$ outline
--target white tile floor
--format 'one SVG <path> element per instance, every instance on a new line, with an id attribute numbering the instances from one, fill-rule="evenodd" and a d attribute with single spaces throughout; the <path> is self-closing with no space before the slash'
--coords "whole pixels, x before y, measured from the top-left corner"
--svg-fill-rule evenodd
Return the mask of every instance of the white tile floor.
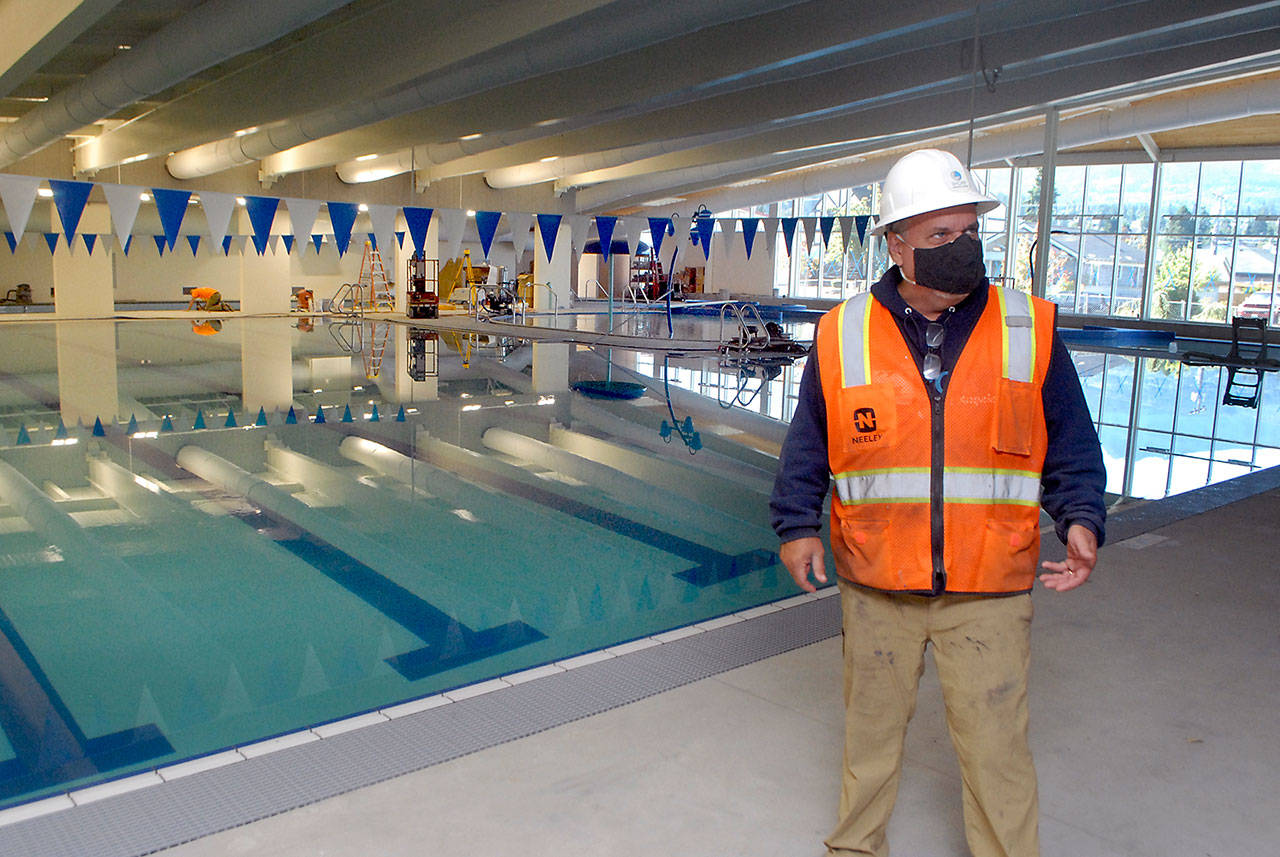
<path id="1" fill-rule="evenodd" d="M 1259 857 L 1279 853 L 1280 821 L 1275 786 L 1280 765 L 1280 634 L 1280 565 L 1277 561 L 1280 492 L 1270 492 L 1173 524 L 1147 537 L 1106 547 L 1094 580 L 1074 593 L 1037 592 L 1031 728 L 1041 786 L 1044 857 Z M 168 850 L 165 857 L 294 857 L 540 855 L 815 857 L 834 818 L 840 749 L 839 640 L 831 639 L 565 726 Z M 958 775 L 945 727 L 938 687 L 929 669 L 908 739 L 904 779 L 890 835 L 895 855 L 964 856 Z"/>

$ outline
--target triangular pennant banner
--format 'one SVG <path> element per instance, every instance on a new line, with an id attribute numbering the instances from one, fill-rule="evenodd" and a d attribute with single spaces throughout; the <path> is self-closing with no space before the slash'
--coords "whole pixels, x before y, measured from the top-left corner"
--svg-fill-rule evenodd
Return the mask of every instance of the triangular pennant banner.
<path id="1" fill-rule="evenodd" d="M 128 256 L 131 248 L 133 236 L 129 235 L 124 243 L 122 248 L 125 255 Z"/>
<path id="2" fill-rule="evenodd" d="M 353 203 L 331 202 L 327 203 L 328 211 L 339 256 L 343 256 L 348 249 L 350 242 L 352 230 L 358 211 L 358 206 Z"/>
<path id="3" fill-rule="evenodd" d="M 163 256 L 165 248 L 167 245 L 167 238 L 163 235 L 154 235 L 153 238 L 156 244 L 159 255 Z"/>
<path id="4" fill-rule="evenodd" d="M 290 249 L 286 252 L 290 252 L 294 239 L 303 239 L 311 233 L 318 215 L 319 208 L 321 204 L 321 200 L 293 198 L 285 198 L 291 226 L 291 233 L 286 241 L 286 246 Z"/>
<path id="5" fill-rule="evenodd" d="M 699 217 L 696 222 L 696 226 L 700 241 L 700 246 L 704 254 L 704 259 L 709 260 L 710 246 L 710 242 L 714 229 L 716 221 L 714 217 Z"/>
<path id="6" fill-rule="evenodd" d="M 403 242 L 406 234 L 405 231 L 396 231 L 394 233 L 397 246 L 399 249 L 403 249 Z"/>
<path id="7" fill-rule="evenodd" d="M 291 234 L 286 234 L 281 236 L 286 249 L 286 254 L 291 254 L 294 244 L 295 236 Z"/>
<path id="8" fill-rule="evenodd" d="M 595 220 L 600 246 L 600 254 L 606 261 L 611 257 L 613 235 L 618 218 L 613 216 L 601 216 L 595 216 Z"/>
<path id="9" fill-rule="evenodd" d="M 24 233 L 42 179 L 28 176 L 0 174 L 0 198 L 3 202 L 10 228 L 15 237 L 14 247 Z"/>
<path id="10" fill-rule="evenodd" d="M 584 215 L 567 215 L 566 220 L 571 232 L 571 245 L 575 253 L 581 254 L 587 242 L 591 224 L 591 218 Z"/>
<path id="11" fill-rule="evenodd" d="M 659 256 L 663 241 L 666 237 L 668 228 L 670 227 L 670 218 L 658 217 L 648 217 L 649 232 L 655 258 Z"/>
<path id="12" fill-rule="evenodd" d="M 96 234 L 88 233 L 81 234 L 81 236 L 89 254 L 92 255 L 98 237 Z"/>
<path id="13" fill-rule="evenodd" d="M 255 249 L 259 255 L 263 255 L 266 250 L 270 232 L 280 200 L 273 197 L 246 196 L 246 206 L 253 232 L 253 238 Z"/>
<path id="14" fill-rule="evenodd" d="M 17 239 L 12 231 L 5 231 L 4 235 L 9 246 L 11 253 L 16 253 Z"/>
<path id="15" fill-rule="evenodd" d="M 224 239 L 228 233 L 231 218 L 236 205 L 236 197 L 231 194 L 217 192 L 203 191 L 200 194 L 200 202 L 205 215 L 211 240 L 217 245 L 224 245 Z"/>
<path id="16" fill-rule="evenodd" d="M 277 253 L 281 235 L 271 235 L 268 240 L 267 245 L 273 255 Z"/>
<path id="17" fill-rule="evenodd" d="M 225 256 L 229 256 L 232 242 L 232 236 L 227 235 L 222 238 L 222 247 Z"/>
<path id="18" fill-rule="evenodd" d="M 521 268 L 521 259 L 529 244 L 534 215 L 526 213 L 515 213 L 507 212 L 506 216 L 512 239 L 514 249 L 515 265 L 517 269 Z"/>
<path id="19" fill-rule="evenodd" d="M 824 250 L 830 243 L 830 238 L 835 221 L 835 216 L 819 217 L 820 228 L 824 243 Z"/>
<path id="20" fill-rule="evenodd" d="M 169 249 L 173 250 L 191 195 L 190 191 L 181 191 L 169 189 L 159 189 L 153 188 L 152 192 L 159 214 L 164 232 L 164 238 Z"/>
<path id="21" fill-rule="evenodd" d="M 44 233 L 44 237 L 51 253 L 55 253 L 59 235 L 55 232 L 50 232 L 48 233 Z"/>
<path id="22" fill-rule="evenodd" d="M 395 222 L 400 207 L 392 205 L 370 205 L 369 210 L 373 239 L 376 246 L 384 256 L 393 252 L 396 246 L 394 232 Z"/>
<path id="23" fill-rule="evenodd" d="M 847 249 L 855 244 L 853 233 L 853 216 L 840 216 L 838 220 L 844 244 Z"/>
<path id="24" fill-rule="evenodd" d="M 749 260 L 753 247 L 754 239 L 760 223 L 760 218 L 754 217 L 741 218 L 742 230 L 746 255 Z"/>
<path id="25" fill-rule="evenodd" d="M 75 234 L 89 195 L 93 188 L 93 184 L 89 182 L 58 180 L 50 179 L 49 184 L 53 193 L 53 198 L 69 248 Z"/>
<path id="26" fill-rule="evenodd" d="M 793 252 L 794 239 L 798 218 L 792 217 L 785 217 L 780 220 L 786 248 L 789 258 Z"/>
<path id="27" fill-rule="evenodd" d="M 197 255 L 200 242 L 202 236 L 197 234 L 188 234 L 186 237 L 188 243 L 191 249 L 193 256 Z"/>
<path id="28" fill-rule="evenodd" d="M 548 262 L 551 260 L 556 242 L 562 216 L 557 214 L 536 214 L 537 226 Z"/>
<path id="29" fill-rule="evenodd" d="M 688 248 L 692 241 L 692 224 L 687 224 L 678 216 L 674 216 L 672 220 L 674 232 L 675 246 L 672 257 L 673 261 L 671 267 L 674 271 L 674 260 L 677 255 L 682 255 Z"/>
<path id="30" fill-rule="evenodd" d="M 762 218 L 764 248 L 767 254 L 772 257 L 774 253 L 779 222 L 779 218 L 776 217 Z"/>
<path id="31" fill-rule="evenodd" d="M 415 207 L 405 206 L 402 210 L 415 251 L 419 254 L 425 255 L 425 243 L 433 212 L 433 208 Z"/>
<path id="32" fill-rule="evenodd" d="M 122 247 L 127 243 L 137 217 L 141 201 L 142 187 L 111 184 L 103 184 L 101 187 L 106 198 L 115 234 Z"/>
<path id="33" fill-rule="evenodd" d="M 488 261 L 492 244 L 501 216 L 501 212 L 489 211 L 476 211 L 475 219 L 484 257 Z"/>
<path id="34" fill-rule="evenodd" d="M 620 230 L 625 237 L 629 254 L 634 256 L 638 253 L 647 224 L 645 220 L 638 218 L 621 218 L 615 231 L 615 235 Z"/>
<path id="35" fill-rule="evenodd" d="M 317 255 L 321 250 L 324 238 L 324 234 L 311 234 L 311 240 L 315 248 Z"/>
<path id="36" fill-rule="evenodd" d="M 817 217 L 805 217 L 800 219 L 806 239 L 807 246 L 806 247 L 807 252 L 812 252 L 815 244 L 817 221 Z"/>
<path id="37" fill-rule="evenodd" d="M 436 215 L 439 220 L 439 239 L 443 248 L 441 252 L 441 259 L 452 259 L 460 256 L 461 247 L 466 221 L 466 211 L 459 209 L 438 209 Z"/>
<path id="38" fill-rule="evenodd" d="M 865 241 L 865 236 L 867 228 L 871 219 L 869 215 L 857 215 L 855 220 L 858 237 L 860 243 Z"/>

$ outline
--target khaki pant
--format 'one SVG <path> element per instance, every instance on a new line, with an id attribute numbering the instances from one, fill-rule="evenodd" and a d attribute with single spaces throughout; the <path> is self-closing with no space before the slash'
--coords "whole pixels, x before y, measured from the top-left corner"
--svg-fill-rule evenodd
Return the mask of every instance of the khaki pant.
<path id="1" fill-rule="evenodd" d="M 898 791 L 906 729 L 914 710 L 926 645 L 932 643 L 945 703 L 948 726 L 961 766 L 966 839 L 974 857 L 1036 857 L 1038 853 L 1038 805 L 1036 777 L 1027 741 L 1028 710 L 1026 694 L 1032 609 L 1030 596 L 990 597 L 947 595 L 934 598 L 886 594 L 840 581 L 844 636 L 846 729 L 840 822 L 826 843 L 832 854 L 888 856 L 886 829 Z"/>

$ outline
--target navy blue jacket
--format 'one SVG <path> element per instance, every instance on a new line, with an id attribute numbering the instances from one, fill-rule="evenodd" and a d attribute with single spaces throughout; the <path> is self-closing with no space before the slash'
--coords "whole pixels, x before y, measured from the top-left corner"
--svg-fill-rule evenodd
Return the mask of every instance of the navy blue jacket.
<path id="1" fill-rule="evenodd" d="M 1042 392 L 1049 443 L 1042 473 L 1042 507 L 1054 521 L 1057 535 L 1065 543 L 1067 528 L 1078 523 L 1092 528 L 1101 546 L 1104 538 L 1106 476 L 1097 434 L 1071 356 L 1055 331 L 1053 347 Z M 796 408 L 784 443 L 770 503 L 772 526 L 782 542 L 818 535 L 822 522 L 822 510 L 830 479 L 825 405 L 816 355 L 812 349 L 803 371 Z M 934 396 L 945 396 L 945 383 L 986 304 L 988 291 L 985 285 L 937 319 L 945 325 L 945 337 L 940 350 L 944 372 Z M 872 296 L 890 311 L 920 367 L 927 352 L 924 340 L 928 319 L 908 306 L 897 289 L 902 277 L 895 265 L 872 287 Z"/>

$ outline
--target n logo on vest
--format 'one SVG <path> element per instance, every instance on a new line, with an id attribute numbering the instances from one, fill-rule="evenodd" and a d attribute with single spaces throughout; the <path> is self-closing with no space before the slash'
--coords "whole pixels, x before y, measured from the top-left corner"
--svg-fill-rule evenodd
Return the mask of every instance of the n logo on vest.
<path id="1" fill-rule="evenodd" d="M 874 432 L 877 428 L 877 421 L 874 409 L 867 407 L 857 409 L 853 412 L 852 417 L 853 424 L 856 430 L 861 433 L 867 433 Z"/>

